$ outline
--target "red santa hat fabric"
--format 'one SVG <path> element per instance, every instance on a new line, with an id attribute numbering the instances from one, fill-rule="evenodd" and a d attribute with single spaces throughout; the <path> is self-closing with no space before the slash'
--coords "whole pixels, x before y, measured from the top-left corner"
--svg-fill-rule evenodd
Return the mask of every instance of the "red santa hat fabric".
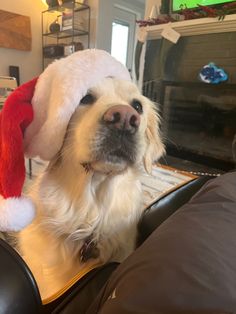
<path id="1" fill-rule="evenodd" d="M 24 197 L 20 197 L 25 178 L 24 152 L 23 149 L 23 135 L 27 126 L 33 121 L 33 110 L 31 105 L 31 101 L 37 79 L 34 79 L 15 90 L 7 99 L 0 114 L 0 195 L 0 231 L 7 231 L 11 230 L 18 231 L 27 224 L 31 222 L 34 216 L 34 210 L 33 205 L 30 200 Z"/>
<path id="2" fill-rule="evenodd" d="M 60 149 L 62 145 L 68 123 L 76 108 L 89 89 L 106 77 L 114 77 L 125 80 L 130 80 L 130 76 L 128 70 L 119 62 L 106 52 L 101 50 L 92 49 L 77 52 L 68 57 L 56 61 L 49 65 L 39 77 L 17 88 L 7 99 L 0 114 L 0 231 L 19 231 L 30 223 L 34 219 L 35 211 L 32 201 L 21 195 L 25 177 L 24 155 L 31 157 L 38 156 L 45 160 L 50 161 Z"/>

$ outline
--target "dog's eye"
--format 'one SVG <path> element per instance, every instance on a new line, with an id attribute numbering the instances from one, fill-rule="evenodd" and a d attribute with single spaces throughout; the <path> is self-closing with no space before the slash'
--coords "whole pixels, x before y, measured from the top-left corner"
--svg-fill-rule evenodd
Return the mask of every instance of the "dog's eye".
<path id="1" fill-rule="evenodd" d="M 80 103 L 85 105 L 88 104 L 92 104 L 94 103 L 96 99 L 95 96 L 89 93 L 87 94 L 82 98 Z"/>
<path id="2" fill-rule="evenodd" d="M 131 105 L 139 114 L 143 113 L 143 108 L 141 102 L 138 100 L 136 100 L 134 99 L 131 104 Z"/>

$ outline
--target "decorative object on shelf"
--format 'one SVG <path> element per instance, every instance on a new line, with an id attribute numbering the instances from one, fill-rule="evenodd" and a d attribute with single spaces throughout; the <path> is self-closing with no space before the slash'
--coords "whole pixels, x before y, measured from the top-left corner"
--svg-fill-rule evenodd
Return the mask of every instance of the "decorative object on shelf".
<path id="1" fill-rule="evenodd" d="M 165 15 L 161 16 L 161 15 L 156 18 L 150 18 L 146 20 L 136 20 L 136 23 L 139 24 L 140 27 L 144 27 L 149 26 L 163 24 L 171 22 L 175 22 L 177 20 L 173 19 L 170 15 Z"/>
<path id="2" fill-rule="evenodd" d="M 64 31 L 70 29 L 72 29 L 73 25 L 73 11 L 71 10 L 65 10 L 62 14 L 62 30 Z"/>
<path id="3" fill-rule="evenodd" d="M 153 5 L 149 16 L 149 19 L 157 18 L 159 16 L 160 12 L 160 4 L 159 6 L 157 5 Z"/>
<path id="4" fill-rule="evenodd" d="M 61 26 L 58 20 L 58 17 L 54 22 L 49 25 L 49 32 L 51 33 L 55 33 L 60 31 L 61 30 Z"/>
<path id="5" fill-rule="evenodd" d="M 199 5 L 197 10 L 193 9 L 188 9 L 186 5 L 181 5 L 179 14 L 175 14 L 161 15 L 155 18 L 149 18 L 146 20 L 137 20 L 136 23 L 141 27 L 156 25 L 172 22 L 179 22 L 177 21 L 196 19 L 207 17 L 217 17 L 220 19 L 218 20 L 223 20 L 225 17 L 227 15 L 236 13 L 236 1 L 223 5 L 220 9 L 212 7 Z"/>
<path id="6" fill-rule="evenodd" d="M 60 5 L 59 1 L 57 0 L 46 0 L 46 2 L 49 8 L 50 8 Z"/>
<path id="7" fill-rule="evenodd" d="M 73 42 L 72 44 L 73 44 L 75 48 L 75 52 L 76 51 L 84 50 L 84 46 L 83 43 L 79 42 Z"/>
<path id="8" fill-rule="evenodd" d="M 184 16 L 185 20 L 201 18 L 208 17 L 218 17 L 220 21 L 222 19 L 227 15 L 236 13 L 236 1 L 233 2 L 228 4 L 224 5 L 220 8 L 209 7 L 209 6 L 198 5 L 198 10 L 188 9 L 186 5 L 182 5 L 180 8 L 181 10 L 180 14 Z"/>
<path id="9" fill-rule="evenodd" d="M 53 44 L 47 45 L 43 47 L 43 56 L 46 58 L 50 58 L 52 59 L 60 57 L 64 57 L 69 55 L 77 51 L 85 49 L 82 43 L 80 42 L 71 42 L 73 43 L 65 44 Z"/>
<path id="10" fill-rule="evenodd" d="M 221 68 L 216 66 L 213 62 L 212 62 L 207 65 L 204 66 L 201 70 L 199 74 L 200 80 L 206 83 L 214 84 L 218 84 L 220 83 L 228 80 L 228 76 L 226 72 Z"/>
<path id="11" fill-rule="evenodd" d="M 64 48 L 64 56 L 68 56 L 75 52 L 75 46 L 72 44 L 67 44 L 69 45 L 65 45 Z"/>
<path id="12" fill-rule="evenodd" d="M 51 9 L 55 7 L 58 7 L 66 5 L 66 3 L 70 3 L 74 1 L 70 0 L 43 0 L 44 4 L 46 1 L 46 5 L 47 4 L 49 9 Z M 80 0 L 80 2 L 79 0 L 80 4 L 84 4 L 85 2 L 85 0 Z"/>
<path id="13" fill-rule="evenodd" d="M 85 30 L 85 25 L 84 20 L 80 17 L 77 18 L 76 13 L 75 11 L 74 13 L 72 9 L 65 9 L 65 10 L 62 14 L 62 30 L 64 31 L 74 29 L 72 28 L 79 30 Z"/>
<path id="14" fill-rule="evenodd" d="M 161 36 L 166 39 L 175 44 L 177 43 L 180 37 L 180 34 L 176 31 L 168 24 L 163 27 L 163 32 L 162 30 Z"/>
<path id="15" fill-rule="evenodd" d="M 43 57 L 48 58 L 52 58 L 63 57 L 64 55 L 64 45 L 62 44 L 51 44 L 43 47 Z"/>
<path id="16" fill-rule="evenodd" d="M 64 47 L 64 56 L 67 56 L 77 51 L 85 49 L 84 48 L 84 47 L 82 43 L 80 42 L 73 42 L 69 44 L 66 44 Z"/>
<path id="17" fill-rule="evenodd" d="M 184 17 L 179 14 L 171 14 L 163 13 L 163 9 L 164 5 L 162 0 L 158 0 L 160 1 L 157 1 L 157 4 L 152 6 L 149 16 L 147 20 L 141 20 L 135 21 L 141 26 L 146 26 L 162 24 L 173 22 L 183 19 L 183 18 Z M 166 7 L 164 11 L 165 13 L 166 11 Z"/>

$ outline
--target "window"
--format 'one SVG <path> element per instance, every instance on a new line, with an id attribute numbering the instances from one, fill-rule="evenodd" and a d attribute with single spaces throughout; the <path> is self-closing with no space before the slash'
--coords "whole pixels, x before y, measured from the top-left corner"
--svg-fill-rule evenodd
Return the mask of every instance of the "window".
<path id="1" fill-rule="evenodd" d="M 126 65 L 130 72 L 132 69 L 134 49 L 135 36 L 136 22 L 137 16 L 135 13 L 116 7 L 114 9 L 114 17 L 112 25 L 112 36 L 111 51 L 111 55 L 120 61 L 125 65 Z"/>
<path id="2" fill-rule="evenodd" d="M 111 51 L 111 55 L 125 65 L 127 65 L 128 42 L 129 36 L 129 26 L 124 24 L 117 21 L 116 21 L 112 23 L 112 38 Z"/>

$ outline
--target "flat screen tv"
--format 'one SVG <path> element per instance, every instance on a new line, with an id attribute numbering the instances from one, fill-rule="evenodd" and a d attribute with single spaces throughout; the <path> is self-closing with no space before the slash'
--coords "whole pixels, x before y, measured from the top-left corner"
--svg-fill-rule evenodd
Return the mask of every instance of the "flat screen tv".
<path id="1" fill-rule="evenodd" d="M 172 11 L 179 11 L 181 5 L 186 5 L 189 9 L 193 8 L 197 8 L 199 4 L 200 5 L 209 6 L 215 5 L 218 5 L 230 2 L 232 2 L 232 0 L 172 0 Z"/>

